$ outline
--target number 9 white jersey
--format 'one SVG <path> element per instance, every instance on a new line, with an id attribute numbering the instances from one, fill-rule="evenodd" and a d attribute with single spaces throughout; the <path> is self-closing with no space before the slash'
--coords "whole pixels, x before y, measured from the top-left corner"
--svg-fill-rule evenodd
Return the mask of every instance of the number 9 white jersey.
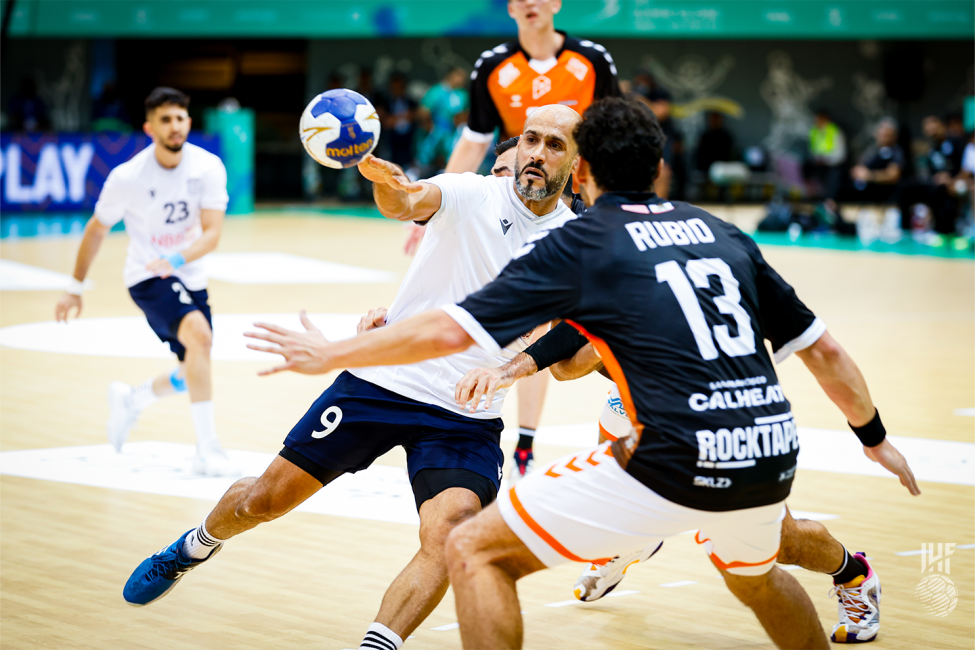
<path id="1" fill-rule="evenodd" d="M 202 209 L 225 211 L 228 202 L 226 169 L 219 157 L 187 142 L 183 147 L 182 159 L 175 169 L 161 167 L 155 156 L 155 146 L 151 145 L 111 171 L 95 206 L 95 216 L 104 225 L 111 226 L 123 220 L 130 239 L 124 270 L 124 278 L 127 288 L 155 276 L 146 270 L 146 265 L 157 259 L 183 251 L 202 235 L 200 213 Z M 206 289 L 206 277 L 202 260 L 195 260 L 177 270 L 175 274 L 190 291 Z"/>

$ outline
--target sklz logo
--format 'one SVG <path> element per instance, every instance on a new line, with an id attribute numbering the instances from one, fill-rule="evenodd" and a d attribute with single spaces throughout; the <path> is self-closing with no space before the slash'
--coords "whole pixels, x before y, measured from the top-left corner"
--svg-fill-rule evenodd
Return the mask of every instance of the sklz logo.
<path id="1" fill-rule="evenodd" d="M 710 477 L 696 476 L 693 480 L 693 485 L 696 487 L 701 487 L 721 489 L 729 488 L 732 484 L 731 479 L 726 477 Z"/>

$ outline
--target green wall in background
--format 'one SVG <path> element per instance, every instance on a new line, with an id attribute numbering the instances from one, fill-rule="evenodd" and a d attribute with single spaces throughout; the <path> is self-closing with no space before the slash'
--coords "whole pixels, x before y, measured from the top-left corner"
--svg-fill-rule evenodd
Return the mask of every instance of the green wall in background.
<path id="1" fill-rule="evenodd" d="M 255 129 L 255 115 L 252 109 L 243 108 L 232 111 L 210 108 L 204 111 L 205 130 L 208 134 L 219 135 L 221 142 L 221 153 L 227 172 L 227 186 L 229 197 L 227 214 L 250 214 L 254 209 Z"/>
<path id="2" fill-rule="evenodd" d="M 515 23 L 508 17 L 504 0 L 2 0 L 2 6 L 15 2 L 9 35 L 27 37 L 294 37 L 327 38 L 418 36 L 493 36 L 514 34 Z M 707 0 L 684 2 L 675 0 L 566 0 L 555 24 L 562 30 L 593 37 L 718 38 L 857 38 L 972 38 L 975 33 L 975 5 L 969 0 Z"/>

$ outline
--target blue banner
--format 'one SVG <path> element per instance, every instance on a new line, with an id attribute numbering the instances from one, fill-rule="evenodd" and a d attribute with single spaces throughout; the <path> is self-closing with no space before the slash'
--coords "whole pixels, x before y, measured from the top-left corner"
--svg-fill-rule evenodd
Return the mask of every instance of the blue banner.
<path id="1" fill-rule="evenodd" d="M 98 133 L 94 134 L 47 133 L 43 134 L 0 134 L 0 212 L 7 214 L 15 212 L 91 212 L 110 171 L 151 144 L 151 139 L 143 134 Z M 219 136 L 191 133 L 189 141 L 219 156 L 221 152 Z"/>

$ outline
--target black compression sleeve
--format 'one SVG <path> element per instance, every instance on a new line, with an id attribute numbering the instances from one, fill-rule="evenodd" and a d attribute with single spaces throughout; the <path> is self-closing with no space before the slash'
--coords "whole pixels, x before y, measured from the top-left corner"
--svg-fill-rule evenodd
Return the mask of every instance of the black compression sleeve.
<path id="1" fill-rule="evenodd" d="M 569 359 L 588 342 L 586 338 L 564 320 L 533 344 L 526 348 L 524 352 L 533 358 L 539 371 L 563 360 Z"/>

